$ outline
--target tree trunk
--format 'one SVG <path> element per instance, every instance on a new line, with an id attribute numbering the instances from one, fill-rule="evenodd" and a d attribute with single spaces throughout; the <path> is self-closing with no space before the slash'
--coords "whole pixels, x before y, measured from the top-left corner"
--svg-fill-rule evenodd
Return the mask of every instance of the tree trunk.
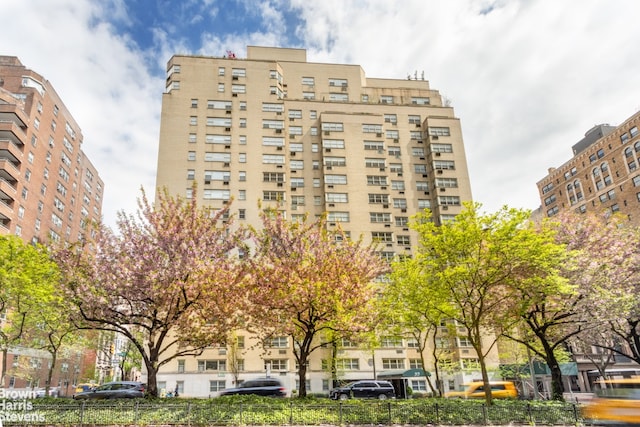
<path id="1" fill-rule="evenodd" d="M 49 391 L 51 386 L 51 382 L 53 375 L 54 370 L 57 362 L 57 350 L 56 350 L 49 352 L 52 356 L 51 366 L 48 369 L 46 382 L 45 387 L 45 397 L 49 395 Z"/>
<path id="2" fill-rule="evenodd" d="M 489 378 L 484 356 L 481 348 L 476 349 L 478 356 L 483 384 L 484 384 L 485 398 L 487 405 L 492 405 L 492 399 L 491 388 L 489 385 Z"/>
<path id="3" fill-rule="evenodd" d="M 302 350 L 300 354 L 299 365 L 299 372 L 298 370 L 299 378 L 299 390 L 298 397 L 306 397 L 307 393 L 306 386 L 306 376 L 308 355 L 307 352 L 302 352 Z"/>
<path id="4" fill-rule="evenodd" d="M 145 389 L 145 393 L 152 397 L 158 397 L 157 382 L 157 374 L 158 370 L 156 361 L 152 361 L 145 358 L 145 364 L 147 371 L 147 384 Z"/>
<path id="5" fill-rule="evenodd" d="M 6 386 L 5 382 L 7 370 L 7 364 L 8 350 L 9 349 L 6 348 L 2 349 L 2 363 L 0 381 L 0 387 L 4 388 Z"/>

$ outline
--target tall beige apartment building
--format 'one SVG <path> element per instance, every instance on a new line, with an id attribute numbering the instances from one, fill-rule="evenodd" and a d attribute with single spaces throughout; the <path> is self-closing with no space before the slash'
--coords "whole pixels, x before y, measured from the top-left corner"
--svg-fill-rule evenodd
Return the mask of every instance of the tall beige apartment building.
<path id="1" fill-rule="evenodd" d="M 461 209 L 461 203 L 472 199 L 460 123 L 450 106 L 444 104 L 441 95 L 424 80 L 368 78 L 359 65 L 307 63 L 305 50 L 248 46 L 247 58 L 174 55 L 167 64 L 166 91 L 163 96 L 157 177 L 157 187 L 166 187 L 171 194 L 193 197 L 192 184 L 197 183 L 196 197 L 200 203 L 220 209 L 232 200 L 231 212 L 243 223 L 259 226 L 259 200 L 265 205 L 279 204 L 291 220 L 327 214 L 329 227 L 341 226 L 351 237 L 380 242 L 380 256 L 411 255 L 418 239 L 408 225 L 411 216 L 428 207 L 437 223 L 452 219 Z M 158 386 L 173 390 L 177 384 L 183 395 L 207 396 L 234 385 L 234 378 L 228 371 L 227 348 L 208 349 L 200 358 L 178 360 L 161 368 Z M 375 354 L 345 345 L 340 352 L 343 379 L 372 378 L 388 371 L 401 371 L 419 367 L 419 354 L 410 340 L 387 337 Z M 265 354 L 253 348 L 253 337 L 242 337 L 244 345 L 239 380 L 265 375 L 267 371 L 282 378 L 288 390 L 296 389 L 296 368 L 290 342 L 283 336 Z M 315 353 L 310 366 L 307 388 L 311 393 L 326 393 L 331 386 L 326 365 L 329 349 Z M 468 368 L 474 360 L 473 350 L 456 340 L 455 363 Z M 413 390 L 426 391 L 425 377 L 414 379 Z"/>
<path id="2" fill-rule="evenodd" d="M 572 146 L 573 157 L 557 168 L 550 168 L 548 174 L 537 183 L 544 215 L 550 217 L 564 211 L 571 210 L 578 212 L 614 213 L 618 212 L 626 215 L 631 222 L 640 226 L 640 137 L 638 129 L 640 125 L 640 112 L 637 112 L 618 126 L 603 124 L 595 126 L 586 133 L 584 138 Z"/>
<path id="3" fill-rule="evenodd" d="M 90 221 L 101 219 L 103 184 L 96 169 L 81 149 L 83 138 L 80 128 L 54 89 L 50 82 L 36 72 L 25 67 L 15 56 L 0 56 L 0 233 L 19 235 L 27 242 L 74 241 L 79 239 Z"/>

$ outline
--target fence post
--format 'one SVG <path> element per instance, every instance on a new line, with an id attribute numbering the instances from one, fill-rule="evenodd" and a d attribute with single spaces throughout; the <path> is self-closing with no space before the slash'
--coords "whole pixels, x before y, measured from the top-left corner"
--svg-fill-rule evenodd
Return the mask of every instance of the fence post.
<path id="1" fill-rule="evenodd" d="M 191 402 L 187 402 L 187 425 L 190 426 L 191 426 Z"/>
<path id="2" fill-rule="evenodd" d="M 483 403 L 482 406 L 483 424 L 483 425 L 487 425 L 488 424 L 487 413 L 487 408 L 485 403 Z"/>
<path id="3" fill-rule="evenodd" d="M 391 404 L 391 402 L 389 401 L 387 402 L 388 416 L 388 424 L 392 424 Z"/>
<path id="4" fill-rule="evenodd" d="M 576 424 L 577 425 L 579 421 L 579 412 L 578 408 L 577 403 L 573 403 L 575 404 L 572 404 L 573 408 L 574 418 L 574 420 Z"/>
<path id="5" fill-rule="evenodd" d="M 437 402 L 435 404 L 435 415 L 436 419 L 435 420 L 435 424 L 440 424 L 439 415 L 439 406 Z"/>
<path id="6" fill-rule="evenodd" d="M 134 424 L 136 424 L 138 423 L 139 415 L 139 402 L 137 401 L 135 402 L 134 417 Z"/>
<path id="7" fill-rule="evenodd" d="M 290 415 L 289 424 L 292 425 L 293 425 L 293 400 L 290 400 Z"/>
<path id="8" fill-rule="evenodd" d="M 244 424 L 243 421 L 243 405 L 241 402 L 240 407 L 240 423 L 238 424 L 242 425 Z"/>
<path id="9" fill-rule="evenodd" d="M 82 427 L 84 423 L 83 421 L 84 419 L 84 410 L 86 401 L 85 403 L 84 399 L 81 403 L 80 408 L 80 426 Z"/>
<path id="10" fill-rule="evenodd" d="M 338 402 L 339 406 L 339 425 L 342 425 L 343 423 L 343 411 L 342 402 L 340 401 Z"/>
<path id="11" fill-rule="evenodd" d="M 528 416 L 530 425 L 534 425 L 533 416 L 533 412 L 530 403 L 527 403 L 526 410 L 526 412 Z"/>

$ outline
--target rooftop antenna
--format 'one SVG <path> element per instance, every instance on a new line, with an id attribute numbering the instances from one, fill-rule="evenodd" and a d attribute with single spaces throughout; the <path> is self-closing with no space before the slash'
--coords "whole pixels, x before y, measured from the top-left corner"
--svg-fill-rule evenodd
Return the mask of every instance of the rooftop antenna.
<path id="1" fill-rule="evenodd" d="M 424 77 L 424 70 L 422 70 L 421 75 L 421 80 L 425 81 L 423 80 L 425 80 Z"/>

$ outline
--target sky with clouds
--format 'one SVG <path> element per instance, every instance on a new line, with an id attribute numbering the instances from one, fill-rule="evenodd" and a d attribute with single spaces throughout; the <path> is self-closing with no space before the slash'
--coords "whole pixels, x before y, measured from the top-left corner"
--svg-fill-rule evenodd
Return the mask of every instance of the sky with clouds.
<path id="1" fill-rule="evenodd" d="M 23 64 L 49 79 L 79 124 L 84 136 L 83 148 L 105 181 L 104 221 L 113 226 L 118 211 L 135 212 L 141 187 L 152 195 L 154 189 L 161 102 L 167 61 L 174 53 L 222 56 L 229 49 L 244 58 L 247 45 L 306 48 L 308 61 L 359 64 L 369 77 L 402 79 L 417 72 L 452 102 L 456 114 L 461 120 L 474 198 L 489 212 L 504 206 L 533 209 L 540 205 L 536 185 L 552 166 L 559 166 L 571 157 L 571 148 L 592 126 L 602 123 L 619 124 L 640 109 L 640 1 L 629 0 L 260 0 L 2 0 L 0 19 L 0 55 L 17 55 Z"/>

